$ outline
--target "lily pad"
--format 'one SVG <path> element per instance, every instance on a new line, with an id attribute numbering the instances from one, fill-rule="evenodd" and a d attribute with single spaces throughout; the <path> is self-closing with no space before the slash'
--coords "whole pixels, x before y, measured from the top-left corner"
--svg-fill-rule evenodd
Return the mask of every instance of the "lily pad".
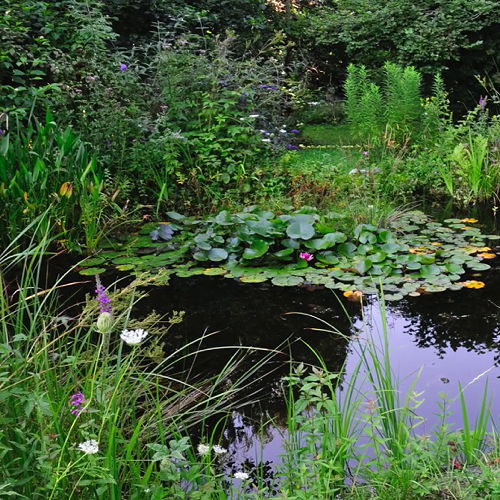
<path id="1" fill-rule="evenodd" d="M 300 285 L 304 281 L 302 277 L 296 276 L 292 276 L 294 275 L 289 276 L 283 275 L 285 276 L 278 276 L 272 279 L 272 283 L 277 286 L 295 286 Z"/>
<path id="2" fill-rule="evenodd" d="M 86 276 L 94 276 L 102 273 L 106 271 L 106 269 L 104 268 L 93 267 L 91 268 L 87 268 L 80 271 L 79 274 Z"/>

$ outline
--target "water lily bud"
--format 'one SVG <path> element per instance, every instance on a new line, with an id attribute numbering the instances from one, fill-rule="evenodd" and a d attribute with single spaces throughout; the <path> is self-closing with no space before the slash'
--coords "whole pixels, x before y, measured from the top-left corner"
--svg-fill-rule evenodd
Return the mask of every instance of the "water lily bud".
<path id="1" fill-rule="evenodd" d="M 97 320 L 97 328 L 100 333 L 104 334 L 109 333 L 112 329 L 114 323 L 113 318 L 111 313 L 107 312 L 101 312 Z"/>

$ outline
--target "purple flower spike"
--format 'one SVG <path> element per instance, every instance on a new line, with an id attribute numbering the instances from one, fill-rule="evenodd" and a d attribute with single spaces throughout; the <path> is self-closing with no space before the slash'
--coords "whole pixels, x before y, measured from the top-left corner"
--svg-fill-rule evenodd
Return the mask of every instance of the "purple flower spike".
<path id="1" fill-rule="evenodd" d="M 120 71 L 125 71 L 129 68 L 128 67 L 126 64 L 122 63 L 119 67 Z"/>
<path id="2" fill-rule="evenodd" d="M 480 107 L 483 112 L 485 111 L 487 99 L 481 96 L 478 103 Z"/>
<path id="3" fill-rule="evenodd" d="M 300 133 L 300 131 L 296 129 L 293 129 L 289 131 L 291 132 L 289 133 L 298 134 Z"/>
<path id="4" fill-rule="evenodd" d="M 112 308 L 110 300 L 106 292 L 104 287 L 101 282 L 99 276 L 96 276 L 96 290 L 95 288 L 96 298 L 100 307 L 100 313 L 112 313 Z"/>
<path id="5" fill-rule="evenodd" d="M 70 396 L 69 400 L 69 404 L 74 406 L 74 408 L 70 410 L 70 413 L 74 415 L 78 416 L 83 410 L 82 406 L 86 403 L 85 396 L 80 392 L 78 392 Z"/>
<path id="6" fill-rule="evenodd" d="M 291 144 L 289 144 L 285 147 L 289 150 L 299 150 L 299 147 Z"/>

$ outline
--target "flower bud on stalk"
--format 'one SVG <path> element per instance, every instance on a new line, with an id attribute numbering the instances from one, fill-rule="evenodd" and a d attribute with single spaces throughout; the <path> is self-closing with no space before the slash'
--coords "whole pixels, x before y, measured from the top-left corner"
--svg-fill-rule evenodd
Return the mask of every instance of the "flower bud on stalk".
<path id="1" fill-rule="evenodd" d="M 105 334 L 110 333 L 113 327 L 114 321 L 111 313 L 107 312 L 101 312 L 98 317 L 97 322 L 97 329 L 101 334 Z"/>

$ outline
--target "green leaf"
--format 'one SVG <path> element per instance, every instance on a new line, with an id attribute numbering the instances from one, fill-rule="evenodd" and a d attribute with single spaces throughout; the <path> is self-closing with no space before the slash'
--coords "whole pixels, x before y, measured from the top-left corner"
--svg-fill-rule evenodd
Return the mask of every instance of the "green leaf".
<path id="1" fill-rule="evenodd" d="M 274 253 L 273 255 L 280 259 L 288 257 L 292 254 L 293 254 L 294 250 L 293 248 L 288 248 L 281 250 Z"/>
<path id="2" fill-rule="evenodd" d="M 374 263 L 378 263 L 382 262 L 387 258 L 387 254 L 384 252 L 376 252 L 378 253 L 371 254 L 369 255 L 369 259 Z"/>
<path id="3" fill-rule="evenodd" d="M 313 237 L 315 233 L 314 226 L 310 223 L 304 222 L 300 222 L 296 221 L 291 223 L 287 228 L 286 232 L 290 238 L 307 240 Z"/>
<path id="4" fill-rule="evenodd" d="M 106 269 L 104 268 L 97 268 L 93 267 L 91 268 L 87 268 L 80 271 L 79 274 L 86 276 L 94 276 L 102 273 L 106 271 Z"/>
<path id="5" fill-rule="evenodd" d="M 316 257 L 318 261 L 322 263 L 334 265 L 338 263 L 339 261 L 338 257 L 331 251 L 324 251 L 316 254 Z"/>
<path id="6" fill-rule="evenodd" d="M 272 279 L 272 283 L 277 286 L 295 286 L 299 285 L 303 282 L 303 278 L 299 277 L 300 276 L 286 275 L 282 275 L 284 276 L 279 276 L 275 277 Z"/>
<path id="7" fill-rule="evenodd" d="M 234 224 L 232 216 L 227 210 L 223 210 L 214 218 L 214 222 L 215 222 L 220 225 L 232 225 Z"/>
<path id="8" fill-rule="evenodd" d="M 325 234 L 322 238 L 310 240 L 306 245 L 309 249 L 310 248 L 317 250 L 325 250 L 330 248 L 334 246 L 338 243 L 346 242 L 347 238 L 345 234 L 340 232 L 329 233 Z"/>
<path id="9" fill-rule="evenodd" d="M 353 243 L 349 242 L 345 242 L 347 243 L 340 243 L 336 249 L 338 254 L 340 255 L 347 256 L 351 256 L 355 253 L 356 249 L 356 247 Z"/>
<path id="10" fill-rule="evenodd" d="M 354 262 L 353 266 L 360 274 L 364 274 L 371 268 L 373 263 L 372 262 L 369 258 L 365 258 Z"/>
<path id="11" fill-rule="evenodd" d="M 420 276 L 424 278 L 426 278 L 440 274 L 440 268 L 434 264 L 430 264 L 432 265 L 422 265 L 421 269 L 420 270 Z"/>
<path id="12" fill-rule="evenodd" d="M 262 256 L 268 251 L 269 245 L 266 241 L 258 239 L 254 239 L 250 247 L 245 249 L 243 253 L 243 258 L 248 260 L 260 258 Z"/>
<path id="13" fill-rule="evenodd" d="M 172 219 L 180 222 L 184 220 L 186 217 L 183 215 L 173 211 L 171 211 L 166 213 L 167 216 Z"/>
<path id="14" fill-rule="evenodd" d="M 221 248 L 211 248 L 208 254 L 208 257 L 211 261 L 218 262 L 225 260 L 228 256 L 228 252 L 225 249 Z"/>
<path id="15" fill-rule="evenodd" d="M 388 254 L 393 254 L 401 250 L 401 245 L 395 243 L 387 242 L 388 243 L 384 243 L 381 247 L 382 250 Z"/>

